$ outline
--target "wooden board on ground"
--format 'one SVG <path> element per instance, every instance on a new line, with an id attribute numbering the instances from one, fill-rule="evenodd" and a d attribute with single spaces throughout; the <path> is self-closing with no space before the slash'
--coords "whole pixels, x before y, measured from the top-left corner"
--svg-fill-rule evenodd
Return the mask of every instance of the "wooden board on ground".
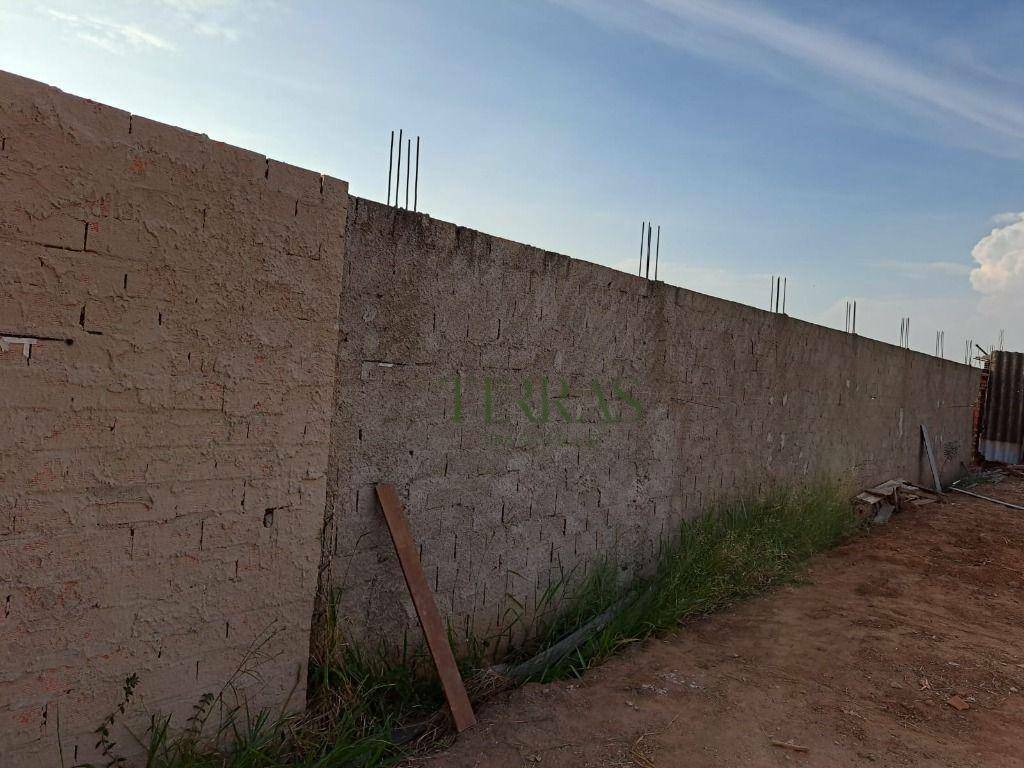
<path id="1" fill-rule="evenodd" d="M 460 733 L 475 724 L 476 720 L 446 634 L 437 606 L 422 569 L 417 548 L 412 536 L 401 502 L 393 486 L 389 484 L 377 484 L 376 490 L 407 585 L 455 723 L 456 729 Z"/>

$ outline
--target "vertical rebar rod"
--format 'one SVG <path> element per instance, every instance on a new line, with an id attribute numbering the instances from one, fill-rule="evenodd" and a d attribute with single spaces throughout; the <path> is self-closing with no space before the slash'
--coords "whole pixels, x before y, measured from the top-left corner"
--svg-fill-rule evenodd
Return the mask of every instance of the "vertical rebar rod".
<path id="1" fill-rule="evenodd" d="M 774 274 L 771 278 L 770 298 L 769 305 L 769 311 L 773 311 L 773 307 L 775 288 L 775 277 Z"/>
<path id="2" fill-rule="evenodd" d="M 405 200 L 405 209 L 409 209 L 410 176 L 411 164 L 412 163 L 411 156 L 411 138 L 407 140 L 406 171 Z"/>
<path id="3" fill-rule="evenodd" d="M 648 223 L 647 236 L 647 242 L 646 244 L 647 248 L 646 259 L 645 278 L 650 279 L 650 265 L 651 247 L 652 231 L 650 223 Z"/>
<path id="4" fill-rule="evenodd" d="M 775 306 L 774 310 L 777 314 L 780 306 L 781 286 L 782 282 L 782 278 L 778 277 L 776 280 L 776 285 Z"/>
<path id="5" fill-rule="evenodd" d="M 658 272 L 658 268 L 660 252 L 660 224 L 657 229 L 657 238 L 655 256 L 655 269 L 654 278 L 657 282 Z"/>
<path id="6" fill-rule="evenodd" d="M 856 334 L 856 325 L 857 307 L 857 303 L 855 300 L 853 303 L 853 333 Z"/>
<path id="7" fill-rule="evenodd" d="M 396 208 L 398 207 L 400 187 L 401 177 L 401 170 L 402 154 L 401 149 L 403 134 L 403 129 L 400 129 L 399 133 L 398 150 L 398 160 L 396 172 L 395 197 L 395 201 L 394 204 Z"/>
<path id="8" fill-rule="evenodd" d="M 391 187 L 393 170 L 394 148 L 395 133 L 392 129 L 391 134 L 389 153 L 389 168 L 387 198 L 387 204 L 390 205 L 391 195 Z"/>
<path id="9" fill-rule="evenodd" d="M 788 277 L 784 277 L 783 288 L 782 311 L 784 315 L 786 312 L 786 299 L 788 284 Z"/>
<path id="10" fill-rule="evenodd" d="M 417 212 L 418 206 L 418 180 L 419 168 L 420 146 L 420 136 L 417 136 L 416 151 L 415 181 L 414 184 L 414 197 L 413 210 Z"/>

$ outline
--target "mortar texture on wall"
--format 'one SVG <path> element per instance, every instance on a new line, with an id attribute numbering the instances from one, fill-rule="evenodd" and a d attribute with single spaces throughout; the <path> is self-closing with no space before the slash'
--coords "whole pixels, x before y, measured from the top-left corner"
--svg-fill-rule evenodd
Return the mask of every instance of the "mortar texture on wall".
<path id="1" fill-rule="evenodd" d="M 623 273 L 353 197 L 348 212 L 338 399 L 327 515 L 334 555 L 324 574 L 353 636 L 418 641 L 415 617 L 373 493 L 374 482 L 393 481 L 405 496 L 410 523 L 442 612 L 461 637 L 516 639 L 533 604 L 551 580 L 578 573 L 598 557 L 614 556 L 631 572 L 652 561 L 681 519 L 702 514 L 718 498 L 823 476 L 868 484 L 900 476 L 912 481 L 928 480 L 918 425 L 927 424 L 946 480 L 971 456 L 971 415 L 981 374 L 969 367 Z"/>
<path id="2" fill-rule="evenodd" d="M 95 758 L 95 729 L 118 702 L 126 675 L 140 676 L 133 709 L 186 716 L 202 692 L 219 690 L 254 645 L 270 636 L 258 655 L 260 681 L 241 680 L 254 706 L 302 701 L 323 514 L 334 380 L 347 184 L 0 72 L 0 336 L 32 337 L 29 358 L 18 343 L 0 353 L 0 761 L 4 767 L 74 764 Z"/>

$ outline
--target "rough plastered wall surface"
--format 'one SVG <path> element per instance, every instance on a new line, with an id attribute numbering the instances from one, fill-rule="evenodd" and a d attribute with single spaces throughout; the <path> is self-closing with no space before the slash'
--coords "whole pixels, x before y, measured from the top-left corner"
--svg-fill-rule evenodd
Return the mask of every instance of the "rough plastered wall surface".
<path id="1" fill-rule="evenodd" d="M 407 502 L 409 520 L 440 607 L 457 632 L 489 638 L 508 630 L 550 582 L 602 555 L 616 555 L 631 569 L 649 562 L 680 519 L 703 513 L 716 498 L 823 475 L 870 484 L 901 476 L 911 481 L 927 481 L 918 425 L 927 425 L 945 478 L 952 478 L 971 454 L 971 414 L 981 374 L 965 366 L 637 277 L 353 197 L 347 232 L 338 411 L 333 455 L 345 458 L 331 473 L 329 499 L 334 545 L 329 579 L 351 632 L 395 642 L 406 631 L 415 642 L 419 631 L 372 491 L 375 481 L 393 481 Z"/>
<path id="2" fill-rule="evenodd" d="M 348 185 L 7 74 L 0 74 L 0 336 L 35 342 L 5 341 L 0 359 L 0 762 L 4 767 L 72 764 L 95 757 L 93 728 L 117 704 L 126 675 L 138 673 L 135 708 L 185 715 L 203 692 L 219 690 L 255 643 L 270 636 L 260 653 L 260 684 L 244 681 L 254 704 L 302 700 L 324 504 Z"/>

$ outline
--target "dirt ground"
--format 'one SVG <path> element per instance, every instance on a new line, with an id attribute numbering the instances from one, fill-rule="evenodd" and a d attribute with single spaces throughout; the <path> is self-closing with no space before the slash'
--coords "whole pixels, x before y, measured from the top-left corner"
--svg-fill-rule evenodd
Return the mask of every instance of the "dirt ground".
<path id="1" fill-rule="evenodd" d="M 866 535 L 817 558 L 802 582 L 708 618 L 686 623 L 674 636 L 633 647 L 576 682 L 527 686 L 481 707 L 479 725 L 461 736 L 453 747 L 416 764 L 442 768 L 633 766 L 644 768 L 678 766 L 1024 766 L 1024 619 L 1022 559 L 1024 513 L 952 493 L 948 504 L 933 504 L 899 514 Z M 973 490 L 1024 505 L 1024 480 L 1009 479 Z"/>

